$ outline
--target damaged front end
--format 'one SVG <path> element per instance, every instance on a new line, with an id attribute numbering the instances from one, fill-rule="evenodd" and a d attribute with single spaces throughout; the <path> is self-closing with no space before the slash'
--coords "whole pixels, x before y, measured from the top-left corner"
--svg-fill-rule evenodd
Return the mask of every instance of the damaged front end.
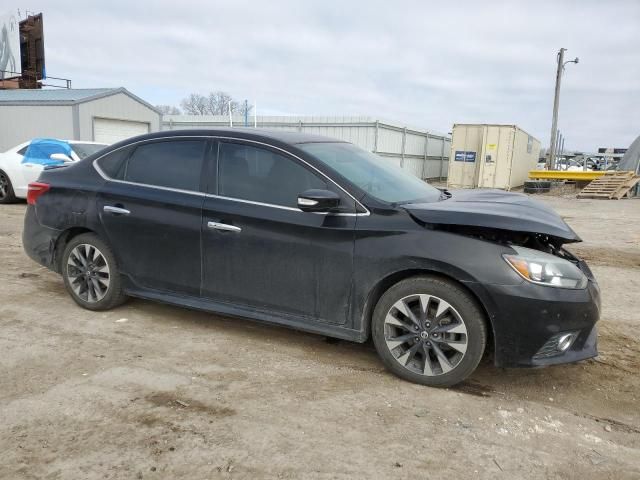
<path id="1" fill-rule="evenodd" d="M 545 205 L 532 199 L 526 195 L 498 190 L 463 190 L 447 193 L 447 198 L 439 202 L 402 205 L 415 220 L 426 228 L 463 235 L 503 244 L 519 246 L 536 250 L 563 258 L 575 263 L 579 260 L 562 247 L 567 243 L 580 242 L 580 238 L 557 213 Z"/>
<path id="2" fill-rule="evenodd" d="M 589 280 L 596 281 L 587 264 L 582 260 L 563 247 L 568 242 L 564 239 L 538 233 L 518 232 L 487 227 L 480 227 L 460 225 L 428 224 L 423 224 L 424 228 L 457 234 L 514 247 L 521 247 L 545 253 L 568 261 L 580 269 Z"/>
<path id="3" fill-rule="evenodd" d="M 449 197 L 438 202 L 403 205 L 412 218 L 424 228 L 478 239 L 509 247 L 502 255 L 502 260 L 525 281 L 517 285 L 477 282 L 466 282 L 470 289 L 488 297 L 494 309 L 487 308 L 494 332 L 496 365 L 505 367 L 526 366 L 539 366 L 577 361 L 597 355 L 597 330 L 595 325 L 599 318 L 600 296 L 598 285 L 586 263 L 564 248 L 566 244 L 582 241 L 579 237 L 556 212 L 545 205 L 522 194 L 491 190 L 453 191 Z"/>

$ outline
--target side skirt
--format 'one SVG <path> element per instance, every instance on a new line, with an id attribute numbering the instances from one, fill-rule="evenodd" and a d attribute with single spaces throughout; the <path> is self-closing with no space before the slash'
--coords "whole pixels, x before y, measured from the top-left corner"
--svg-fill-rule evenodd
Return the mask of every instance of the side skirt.
<path id="1" fill-rule="evenodd" d="M 189 308 L 193 309 L 275 325 L 288 327 L 297 330 L 355 342 L 362 343 L 366 341 L 366 333 L 360 331 L 347 328 L 337 325 L 333 325 L 316 322 L 300 317 L 279 313 L 275 313 L 267 311 L 194 297 L 177 295 L 169 293 L 135 287 L 125 288 L 125 293 L 130 296 Z"/>

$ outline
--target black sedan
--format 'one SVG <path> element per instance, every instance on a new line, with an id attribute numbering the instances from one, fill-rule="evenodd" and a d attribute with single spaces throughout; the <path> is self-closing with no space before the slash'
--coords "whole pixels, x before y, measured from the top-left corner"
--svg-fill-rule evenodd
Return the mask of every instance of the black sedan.
<path id="1" fill-rule="evenodd" d="M 471 375 L 488 347 L 498 367 L 537 366 L 571 362 L 595 356 L 600 303 L 598 285 L 586 264 L 563 248 L 564 244 L 581 240 L 555 212 L 522 194 L 485 190 L 449 192 L 432 187 L 377 156 L 345 142 L 305 134 L 244 129 L 214 129 L 154 133 L 124 141 L 72 165 L 45 170 L 37 182 L 30 184 L 23 240 L 25 250 L 33 260 L 61 274 L 69 294 L 80 306 L 94 311 L 114 308 L 132 296 L 281 325 L 361 343 L 371 337 L 384 364 L 402 378 L 432 386 L 450 386 Z"/>

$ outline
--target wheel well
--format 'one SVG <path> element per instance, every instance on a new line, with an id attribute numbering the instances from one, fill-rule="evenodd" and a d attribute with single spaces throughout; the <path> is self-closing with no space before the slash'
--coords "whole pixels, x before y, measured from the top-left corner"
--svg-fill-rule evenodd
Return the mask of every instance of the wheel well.
<path id="1" fill-rule="evenodd" d="M 62 271 L 62 267 L 61 263 L 62 259 L 62 255 L 67 244 L 75 237 L 82 234 L 87 233 L 95 233 L 91 230 L 86 228 L 80 227 L 74 227 L 68 229 L 61 233 L 56 241 L 53 254 L 54 254 L 54 259 L 53 264 L 55 271 L 59 273 Z"/>
<path id="2" fill-rule="evenodd" d="M 373 289 L 368 297 L 363 315 L 366 332 L 366 338 L 369 338 L 371 331 L 371 323 L 375 307 L 383 294 L 391 287 L 397 283 L 408 278 L 427 275 L 434 277 L 438 277 L 454 283 L 470 295 L 476 302 L 484 314 L 488 334 L 487 345 L 492 352 L 495 347 L 493 326 L 490 315 L 485 306 L 478 296 L 465 285 L 455 278 L 441 272 L 424 269 L 411 269 L 393 273 L 381 280 Z"/>

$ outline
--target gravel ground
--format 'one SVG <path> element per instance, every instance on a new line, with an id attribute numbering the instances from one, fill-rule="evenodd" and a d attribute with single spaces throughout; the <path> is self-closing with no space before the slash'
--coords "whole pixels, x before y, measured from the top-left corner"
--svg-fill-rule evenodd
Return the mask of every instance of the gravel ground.
<path id="1" fill-rule="evenodd" d="M 0 206 L 0 478 L 97 479 L 328 478 L 435 478 L 626 479 L 640 479 L 640 314 L 637 297 L 640 286 L 640 200 L 600 201 L 544 196 L 542 200 L 556 208 L 585 240 L 571 249 L 588 259 L 603 289 L 603 315 L 600 325 L 600 358 L 575 364 L 535 370 L 498 370 L 485 361 L 468 382 L 455 389 L 437 390 L 406 383 L 385 372 L 371 346 L 331 341 L 318 336 L 137 300 L 108 313 L 94 313 L 78 308 L 65 293 L 61 278 L 28 260 L 20 245 L 24 205 Z"/>

